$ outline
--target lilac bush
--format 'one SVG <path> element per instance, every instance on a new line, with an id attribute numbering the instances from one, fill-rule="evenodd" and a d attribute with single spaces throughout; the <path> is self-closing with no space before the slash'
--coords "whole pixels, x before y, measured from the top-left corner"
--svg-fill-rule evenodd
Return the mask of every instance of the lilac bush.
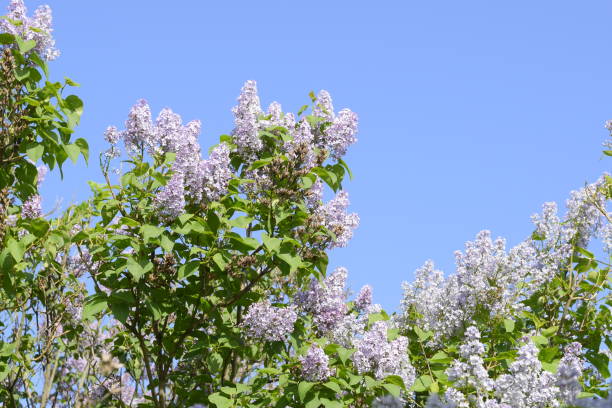
<path id="1" fill-rule="evenodd" d="M 322 89 L 300 112 L 284 112 L 280 103 L 272 102 L 263 110 L 255 81 L 246 81 L 233 108 L 234 122 L 205 155 L 199 141 L 201 122 L 187 121 L 167 107 L 155 117 L 145 99 L 128 108 L 124 127 L 109 126 L 101 136 L 109 146 L 99 157 L 103 183 L 90 182 L 91 198 L 50 215 L 43 214 L 39 189 L 46 173 L 89 154 L 86 140 L 71 138 L 84 106 L 78 97 L 60 94 L 72 81 L 62 84 L 49 81 L 46 63 L 59 55 L 52 36 L 51 9 L 43 5 L 29 18 L 22 0 L 11 0 L 6 19 L 0 20 L 0 111 L 2 115 L 0 149 L 0 401 L 4 407 L 329 407 L 526 408 L 610 406 L 612 224 L 610 210 L 612 178 L 607 174 L 571 193 L 564 213 L 556 203 L 544 203 L 541 214 L 532 215 L 534 233 L 512 248 L 485 229 L 455 254 L 456 270 L 447 276 L 427 260 L 413 282 L 404 284 L 399 312 L 389 314 L 374 302 L 373 287 L 366 285 L 354 295 L 347 285 L 348 271 L 343 266 L 329 272 L 329 251 L 348 246 L 359 224 L 359 215 L 350 212 L 345 175 L 350 174 L 344 155 L 357 140 L 358 116 L 347 108 L 335 112 L 331 95 Z"/>

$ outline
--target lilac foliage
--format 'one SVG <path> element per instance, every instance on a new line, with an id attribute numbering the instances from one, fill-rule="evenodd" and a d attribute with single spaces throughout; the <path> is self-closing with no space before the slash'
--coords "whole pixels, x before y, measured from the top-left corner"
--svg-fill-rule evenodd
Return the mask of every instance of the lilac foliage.
<path id="1" fill-rule="evenodd" d="M 53 60 L 59 57 L 60 53 L 55 47 L 55 41 L 52 35 L 53 30 L 52 25 L 52 15 L 51 8 L 45 5 L 39 6 L 35 11 L 33 17 L 28 17 L 26 8 L 24 4 L 23 0 L 11 0 L 8 7 L 8 12 L 6 17 L 10 20 L 0 19 L 0 32 L 4 32 L 18 36 L 25 40 L 33 40 L 36 44 L 34 51 L 43 58 L 47 60 Z"/>

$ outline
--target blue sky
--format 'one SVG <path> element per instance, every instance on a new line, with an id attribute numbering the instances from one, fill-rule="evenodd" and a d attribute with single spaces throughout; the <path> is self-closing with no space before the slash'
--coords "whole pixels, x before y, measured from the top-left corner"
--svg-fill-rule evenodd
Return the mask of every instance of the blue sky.
<path id="1" fill-rule="evenodd" d="M 332 252 L 331 265 L 348 267 L 351 287 L 356 291 L 365 283 L 373 284 L 375 300 L 391 311 L 400 303 L 402 281 L 412 280 L 414 270 L 429 258 L 448 273 L 454 269 L 454 252 L 483 228 L 506 238 L 512 246 L 531 233 L 530 217 L 546 201 L 563 202 L 571 189 L 578 188 L 610 167 L 599 152 L 607 134 L 602 122 L 612 117 L 612 87 L 610 41 L 612 37 L 612 3 L 605 1 L 493 1 L 268 1 L 107 1 L 47 0 L 54 11 L 57 44 L 63 55 L 50 66 L 54 78 L 68 76 L 83 85 L 77 92 L 85 102 L 85 112 L 76 136 L 88 139 L 92 152 L 91 165 L 68 166 L 63 182 L 53 173 L 42 188 L 46 210 L 62 197 L 64 204 L 88 198 L 87 180 L 101 180 L 96 157 L 106 147 L 101 135 L 108 124 L 122 126 L 130 106 L 141 96 L 150 102 L 155 114 L 166 105 L 182 115 L 185 120 L 200 119 L 204 125 L 200 143 L 206 148 L 232 129 L 231 109 L 245 79 L 257 79 L 263 105 L 278 100 L 288 112 L 308 102 L 309 90 L 328 89 L 337 109 L 349 107 L 360 115 L 359 143 L 351 148 L 346 158 L 356 177 L 346 187 L 362 223 L 349 247 Z M 31 10 L 44 2 L 28 1 Z"/>

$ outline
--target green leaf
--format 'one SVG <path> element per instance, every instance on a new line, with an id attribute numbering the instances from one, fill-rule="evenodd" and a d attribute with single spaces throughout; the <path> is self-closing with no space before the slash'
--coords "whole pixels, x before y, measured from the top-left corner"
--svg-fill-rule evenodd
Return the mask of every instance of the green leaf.
<path id="1" fill-rule="evenodd" d="M 504 325 L 506 332 L 510 333 L 514 331 L 515 325 L 515 321 L 511 319 L 506 319 L 508 318 L 504 319 Z"/>
<path id="2" fill-rule="evenodd" d="M 301 264 L 300 258 L 287 253 L 279 253 L 281 254 L 277 254 L 277 257 L 282 260 L 289 265 L 290 269 L 291 272 L 295 271 Z"/>
<path id="3" fill-rule="evenodd" d="M 151 238 L 155 238 L 159 237 L 162 233 L 163 231 L 164 230 L 156 226 L 150 225 L 146 224 L 148 225 L 143 225 L 141 228 L 141 233 L 143 234 L 143 238 L 146 244 Z"/>
<path id="4" fill-rule="evenodd" d="M 227 262 L 221 253 L 216 253 L 212 258 L 215 263 L 219 268 L 222 272 L 224 270 L 227 264 Z"/>
<path id="5" fill-rule="evenodd" d="M 22 55 L 28 52 L 33 49 L 36 45 L 36 41 L 32 40 L 24 40 L 20 37 L 19 36 L 15 36 L 15 41 L 18 45 L 19 51 Z"/>
<path id="6" fill-rule="evenodd" d="M 600 353 L 595 354 L 593 353 L 586 353 L 586 357 L 589 362 L 594 365 L 605 380 L 610 377 L 609 365 L 610 361 L 608 356 Z"/>
<path id="7" fill-rule="evenodd" d="M 280 247 L 282 242 L 279 238 L 271 237 L 266 234 L 262 234 L 262 238 L 264 245 L 268 250 L 269 251 L 273 253 L 277 253 L 280 251 Z"/>
<path id="8" fill-rule="evenodd" d="M 70 95 L 64 99 L 65 109 L 66 112 L 70 121 L 70 125 L 74 126 L 79 123 L 80 117 L 83 111 L 83 103 L 80 98 L 75 95 Z"/>
<path id="9" fill-rule="evenodd" d="M 75 144 L 67 144 L 69 145 L 64 145 L 63 148 L 66 153 L 73 163 L 77 164 L 78 157 L 80 153 L 80 148 Z"/>
<path id="10" fill-rule="evenodd" d="M 548 344 L 548 340 L 546 337 L 539 335 L 531 337 L 531 340 L 537 345 L 546 345 Z"/>
<path id="11" fill-rule="evenodd" d="M 603 153 L 608 156 L 612 156 L 612 150 L 604 150 Z"/>
<path id="12" fill-rule="evenodd" d="M 161 308 L 160 308 L 158 304 L 150 299 L 145 299 L 145 303 L 148 309 L 152 315 L 154 320 L 160 320 L 163 316 L 163 312 Z"/>
<path id="13" fill-rule="evenodd" d="M 194 273 L 198 270 L 200 262 L 198 261 L 192 261 L 182 265 L 181 266 L 178 271 L 178 279 L 182 279 L 192 275 Z"/>
<path id="14" fill-rule="evenodd" d="M 240 216 L 236 218 L 235 219 L 229 220 L 228 224 L 234 227 L 241 228 L 247 228 L 249 224 L 253 221 L 253 218 L 245 216 Z"/>
<path id="15" fill-rule="evenodd" d="M 348 349 L 341 347 L 337 349 L 337 352 L 338 356 L 344 365 L 346 362 L 351 355 L 355 352 L 355 349 Z"/>
<path id="16" fill-rule="evenodd" d="M 129 306 L 126 304 L 122 302 L 114 302 L 109 305 L 114 317 L 120 322 L 125 324 L 127 320 L 127 318 L 129 314 Z"/>
<path id="17" fill-rule="evenodd" d="M 38 144 L 26 150 L 27 155 L 33 162 L 37 162 L 42 156 L 44 152 L 44 145 L 40 144 Z"/>
<path id="18" fill-rule="evenodd" d="M 6 45 L 11 44 L 13 44 L 15 41 L 15 36 L 11 35 L 13 34 L 5 33 L 0 33 L 0 44 Z"/>
<path id="19" fill-rule="evenodd" d="M 232 400 L 227 398 L 218 393 L 219 392 L 212 394 L 208 397 L 209 401 L 219 408 L 228 408 L 233 406 Z"/>
<path id="20" fill-rule="evenodd" d="M 320 401 L 324 406 L 326 408 L 343 408 L 344 406 L 340 401 L 325 399 L 327 398 L 321 398 Z"/>
<path id="21" fill-rule="evenodd" d="M 83 319 L 86 319 L 106 309 L 107 307 L 107 301 L 105 295 L 96 294 L 89 298 L 85 303 L 83 307 L 82 316 Z"/>
<path id="22" fill-rule="evenodd" d="M 395 397 L 399 397 L 401 392 L 401 388 L 398 385 L 392 384 L 387 383 L 382 385 L 389 393 Z"/>
<path id="23" fill-rule="evenodd" d="M 161 247 L 163 248 L 166 253 L 172 253 L 172 251 L 174 247 L 175 242 L 170 239 L 167 235 L 163 235 L 161 239 Z"/>
<path id="24" fill-rule="evenodd" d="M 433 381 L 432 377 L 428 375 L 424 375 L 419 377 L 411 388 L 411 391 L 420 392 L 422 392 L 428 390 Z"/>
<path id="25" fill-rule="evenodd" d="M 127 259 L 126 267 L 136 282 L 142 277 L 142 275 L 153 268 L 153 264 L 149 261 L 144 266 L 132 258 L 131 257 Z"/>
<path id="26" fill-rule="evenodd" d="M 89 155 L 89 146 L 86 140 L 82 138 L 79 138 L 75 140 L 74 144 L 79 147 L 80 151 L 84 158 L 86 163 L 88 163 Z"/>
<path id="27" fill-rule="evenodd" d="M 390 375 L 385 378 L 386 383 L 390 384 L 394 384 L 398 386 L 403 389 L 405 389 L 405 385 L 403 380 L 400 376 L 396 375 Z"/>
<path id="28" fill-rule="evenodd" d="M 268 157 L 270 158 L 266 158 L 255 161 L 249 166 L 249 170 L 253 170 L 259 168 L 260 168 L 270 163 L 274 158 L 275 157 Z"/>
<path id="29" fill-rule="evenodd" d="M 553 326 L 546 329 L 542 330 L 542 335 L 546 337 L 550 337 L 552 336 L 558 331 L 559 327 L 560 326 Z"/>
<path id="30" fill-rule="evenodd" d="M 414 330 L 418 337 L 421 342 L 423 342 L 433 336 L 433 333 L 430 331 L 426 332 L 417 326 L 416 327 L 415 325 Z"/>
<path id="31" fill-rule="evenodd" d="M 341 393 L 341 389 L 339 385 L 337 383 L 330 381 L 329 381 L 324 384 L 323 385 L 328 388 L 337 393 Z"/>
<path id="32" fill-rule="evenodd" d="M 316 397 L 309 401 L 305 404 L 305 408 L 319 408 L 321 404 L 321 401 L 317 398 L 319 397 Z"/>
<path id="33" fill-rule="evenodd" d="M 220 371 L 223 365 L 223 360 L 222 356 L 218 353 L 213 353 L 208 356 L 207 360 L 207 364 L 209 369 L 212 373 L 216 373 Z"/>
<path id="34" fill-rule="evenodd" d="M 33 219 L 24 225 L 27 230 L 34 235 L 39 238 L 43 236 L 47 233 L 50 228 L 49 222 L 42 218 L 36 218 L 38 219 Z"/>
<path id="35" fill-rule="evenodd" d="M 26 249 L 23 243 L 16 241 L 12 238 L 10 238 L 7 243 L 7 247 L 11 255 L 14 259 L 17 262 L 21 262 L 22 259 Z"/>
<path id="36" fill-rule="evenodd" d="M 314 385 L 314 383 L 305 381 L 303 381 L 298 384 L 298 394 L 301 401 L 304 402 L 307 394 L 312 388 Z"/>

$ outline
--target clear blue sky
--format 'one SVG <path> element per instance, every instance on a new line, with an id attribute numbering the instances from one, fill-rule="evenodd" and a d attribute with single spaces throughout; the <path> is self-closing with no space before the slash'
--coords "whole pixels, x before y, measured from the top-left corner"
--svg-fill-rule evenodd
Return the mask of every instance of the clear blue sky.
<path id="1" fill-rule="evenodd" d="M 611 162 L 601 160 L 601 144 L 607 134 L 602 122 L 612 117 L 612 3 L 605 1 L 328 1 L 196 1 L 108 0 L 101 2 L 74 0 L 47 0 L 54 11 L 57 44 L 63 54 L 52 66 L 52 74 L 58 79 L 66 75 L 83 85 L 78 91 L 85 103 L 85 112 L 76 136 L 87 138 L 93 151 L 90 167 L 68 165 L 63 183 L 53 174 L 43 186 L 46 210 L 61 196 L 65 203 L 88 198 L 87 180 L 101 180 L 96 157 L 105 147 L 101 134 L 108 124 L 123 125 L 129 107 L 141 96 L 149 100 L 155 113 L 168 105 L 187 120 L 200 119 L 203 123 L 202 145 L 208 146 L 232 128 L 231 111 L 244 80 L 257 79 L 263 104 L 278 100 L 286 110 L 295 110 L 308 101 L 309 90 L 327 89 L 333 95 L 336 108 L 349 107 L 360 115 L 359 143 L 350 150 L 346 160 L 354 169 L 355 180 L 347 185 L 354 209 L 362 221 L 349 248 L 333 251 L 331 264 L 348 266 L 353 290 L 368 282 L 374 286 L 375 300 L 388 309 L 396 309 L 401 296 L 400 282 L 412 279 L 414 270 L 431 257 L 447 274 L 454 269 L 453 252 L 485 228 L 515 244 L 531 233 L 530 217 L 546 201 L 564 201 L 569 191 L 595 179 Z M 44 2 L 28 1 L 30 9 Z"/>

